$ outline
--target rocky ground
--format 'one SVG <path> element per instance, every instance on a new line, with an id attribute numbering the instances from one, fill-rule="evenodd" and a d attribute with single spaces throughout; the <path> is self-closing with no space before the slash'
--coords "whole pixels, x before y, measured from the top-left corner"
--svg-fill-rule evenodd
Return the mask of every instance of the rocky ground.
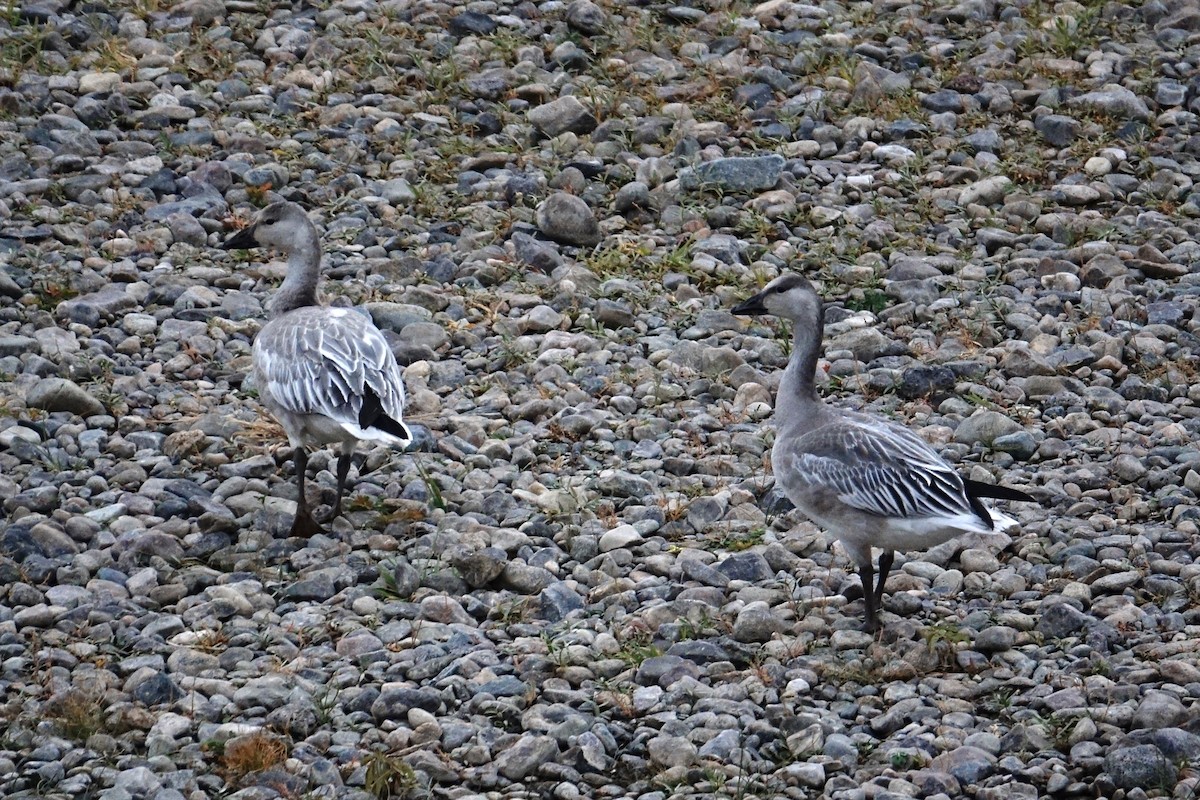
<path id="1" fill-rule="evenodd" d="M 270 4 L 243 0 L 17 0 L 0 11 L 0 788 L 3 798 L 583 798 L 1193 798 L 1200 774 L 1200 627 L 1198 306 L 1200 291 L 1200 13 L 1192 2 L 1056 2 L 1037 0 L 624 3 L 405 0 Z M 738 320 L 726 309 L 789 267 L 817 279 L 830 299 L 825 391 L 836 403 L 889 415 L 921 431 L 967 476 L 1028 490 L 1040 503 L 1009 505 L 1020 529 L 898 557 L 880 636 L 862 634 L 852 564 L 782 500 L 769 473 L 772 393 L 790 341 L 774 320 Z M 320 223 L 328 252 L 327 293 L 335 303 L 366 305 L 405 365 L 419 452 L 366 451 L 348 513 L 311 541 L 286 538 L 295 497 L 287 449 L 242 377 L 280 262 L 217 249 L 224 237 L 277 195 L 300 201 Z M 333 501 L 329 453 L 316 454 L 314 493 Z"/>

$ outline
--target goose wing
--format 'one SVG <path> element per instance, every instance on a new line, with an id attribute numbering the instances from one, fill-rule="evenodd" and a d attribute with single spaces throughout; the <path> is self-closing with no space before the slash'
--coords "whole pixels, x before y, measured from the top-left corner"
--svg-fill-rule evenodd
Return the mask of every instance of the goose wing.
<path id="1" fill-rule="evenodd" d="M 313 307 L 285 314 L 263 328 L 254 344 L 254 364 L 260 380 L 260 390 L 285 412 L 298 415 L 320 415 L 335 422 L 355 437 L 385 441 L 411 439 L 401 420 L 405 397 L 401 371 L 384 337 L 365 314 L 350 309 Z"/>
<path id="2" fill-rule="evenodd" d="M 814 492 L 831 492 L 843 504 L 872 515 L 893 518 L 942 518 L 980 515 L 966 494 L 962 479 L 923 439 L 906 429 L 888 425 L 865 424 L 854 421 L 840 421 L 822 427 L 799 438 L 783 461 L 790 480 Z"/>

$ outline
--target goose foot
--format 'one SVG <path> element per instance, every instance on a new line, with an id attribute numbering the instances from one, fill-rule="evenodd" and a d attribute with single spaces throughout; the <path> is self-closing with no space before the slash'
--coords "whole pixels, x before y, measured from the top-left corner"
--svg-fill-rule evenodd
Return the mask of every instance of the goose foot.
<path id="1" fill-rule="evenodd" d="M 312 517 L 308 512 L 297 513 L 292 524 L 289 535 L 292 537 L 309 538 L 316 534 L 324 532 L 324 530 Z"/>

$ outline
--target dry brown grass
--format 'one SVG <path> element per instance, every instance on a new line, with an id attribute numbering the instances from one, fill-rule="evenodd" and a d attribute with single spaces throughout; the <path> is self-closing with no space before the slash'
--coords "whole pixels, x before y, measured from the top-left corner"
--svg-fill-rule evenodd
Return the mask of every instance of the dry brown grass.
<path id="1" fill-rule="evenodd" d="M 248 775 L 281 764 L 287 756 L 287 747 L 283 739 L 262 731 L 234 738 L 226 742 L 220 757 L 220 769 L 228 784 L 235 785 Z"/>

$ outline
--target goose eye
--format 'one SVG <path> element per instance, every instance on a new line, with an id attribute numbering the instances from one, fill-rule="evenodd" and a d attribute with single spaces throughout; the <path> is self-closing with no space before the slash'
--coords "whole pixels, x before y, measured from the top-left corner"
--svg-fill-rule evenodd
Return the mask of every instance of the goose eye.
<path id="1" fill-rule="evenodd" d="M 774 293 L 781 294 L 787 291 L 787 287 L 783 285 L 775 286 Z"/>

